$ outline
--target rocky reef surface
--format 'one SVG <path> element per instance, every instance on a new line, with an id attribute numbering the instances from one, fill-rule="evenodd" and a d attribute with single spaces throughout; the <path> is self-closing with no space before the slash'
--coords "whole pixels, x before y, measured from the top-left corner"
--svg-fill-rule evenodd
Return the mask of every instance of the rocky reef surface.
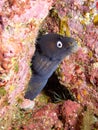
<path id="1" fill-rule="evenodd" d="M 52 130 L 50 129 L 57 130 L 98 130 L 98 0 L 91 0 L 87 1 L 83 0 L 19 0 L 1 0 L 0 3 L 0 130 L 12 130 L 16 129 L 21 130 Z M 23 98 L 26 87 L 31 75 L 30 66 L 30 62 L 31 58 L 34 53 L 35 49 L 35 41 L 39 31 L 42 35 L 42 33 L 55 32 L 60 34 L 74 37 L 77 41 L 79 46 L 79 50 L 75 53 L 65 59 L 61 64 L 57 70 L 58 80 L 59 78 L 60 83 L 64 85 L 71 93 L 74 97 L 75 101 L 68 100 L 57 103 L 51 103 L 50 98 L 43 94 L 41 94 L 33 101 L 28 101 Z M 32 109 L 24 110 L 23 108 L 30 108 L 35 107 Z M 19 107 L 22 102 L 22 108 Z"/>

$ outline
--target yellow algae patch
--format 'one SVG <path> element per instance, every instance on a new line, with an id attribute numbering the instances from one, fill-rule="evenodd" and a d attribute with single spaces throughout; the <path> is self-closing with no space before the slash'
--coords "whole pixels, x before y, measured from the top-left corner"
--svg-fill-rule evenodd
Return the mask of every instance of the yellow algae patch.
<path id="1" fill-rule="evenodd" d="M 98 14 L 94 16 L 93 23 L 96 25 L 98 25 Z"/>
<path id="2" fill-rule="evenodd" d="M 9 92 L 13 92 L 11 91 L 15 90 L 15 86 L 13 85 L 12 84 L 9 88 Z"/>

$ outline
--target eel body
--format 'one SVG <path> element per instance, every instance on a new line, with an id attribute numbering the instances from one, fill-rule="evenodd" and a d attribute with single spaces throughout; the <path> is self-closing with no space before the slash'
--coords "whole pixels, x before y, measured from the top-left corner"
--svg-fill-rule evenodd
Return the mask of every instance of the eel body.
<path id="1" fill-rule="evenodd" d="M 47 34 L 40 37 L 37 42 L 36 47 L 35 53 L 33 57 L 31 62 L 32 64 L 31 68 L 33 72 L 33 73 L 29 82 L 27 90 L 25 94 L 25 98 L 28 99 L 33 100 L 41 91 L 45 86 L 49 78 L 57 68 L 58 66 L 65 57 L 71 54 L 76 51 L 78 46 L 76 41 L 73 38 L 69 37 L 65 37 L 58 34 L 56 34 L 50 33 L 52 34 Z"/>

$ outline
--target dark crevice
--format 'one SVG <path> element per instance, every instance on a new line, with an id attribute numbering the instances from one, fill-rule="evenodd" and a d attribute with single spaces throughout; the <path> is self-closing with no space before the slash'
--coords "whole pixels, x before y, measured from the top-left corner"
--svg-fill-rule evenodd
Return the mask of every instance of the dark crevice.
<path id="1" fill-rule="evenodd" d="M 47 83 L 44 89 L 44 93 L 51 98 L 51 101 L 55 103 L 70 99 L 71 100 L 75 100 L 75 99 L 68 89 L 64 86 L 60 84 L 57 76 L 54 72 L 53 75 L 49 78 Z"/>
<path id="2" fill-rule="evenodd" d="M 0 17 L 0 24 L 2 29 L 4 29 L 4 26 L 1 14 Z"/>

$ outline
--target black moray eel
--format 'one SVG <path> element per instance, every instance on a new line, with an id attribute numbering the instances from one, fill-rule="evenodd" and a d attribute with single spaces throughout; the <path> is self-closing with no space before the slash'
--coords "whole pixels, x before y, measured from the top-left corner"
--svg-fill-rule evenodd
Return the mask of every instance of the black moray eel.
<path id="1" fill-rule="evenodd" d="M 57 68 L 58 66 L 65 57 L 76 51 L 78 46 L 76 41 L 73 38 L 64 36 L 58 34 L 50 33 L 51 34 L 47 34 L 40 37 L 37 41 L 35 53 L 32 59 L 32 64 L 31 68 L 33 72 L 32 76 L 29 82 L 27 90 L 24 97 L 27 99 L 33 100 L 41 91 L 45 86 L 49 78 Z"/>

